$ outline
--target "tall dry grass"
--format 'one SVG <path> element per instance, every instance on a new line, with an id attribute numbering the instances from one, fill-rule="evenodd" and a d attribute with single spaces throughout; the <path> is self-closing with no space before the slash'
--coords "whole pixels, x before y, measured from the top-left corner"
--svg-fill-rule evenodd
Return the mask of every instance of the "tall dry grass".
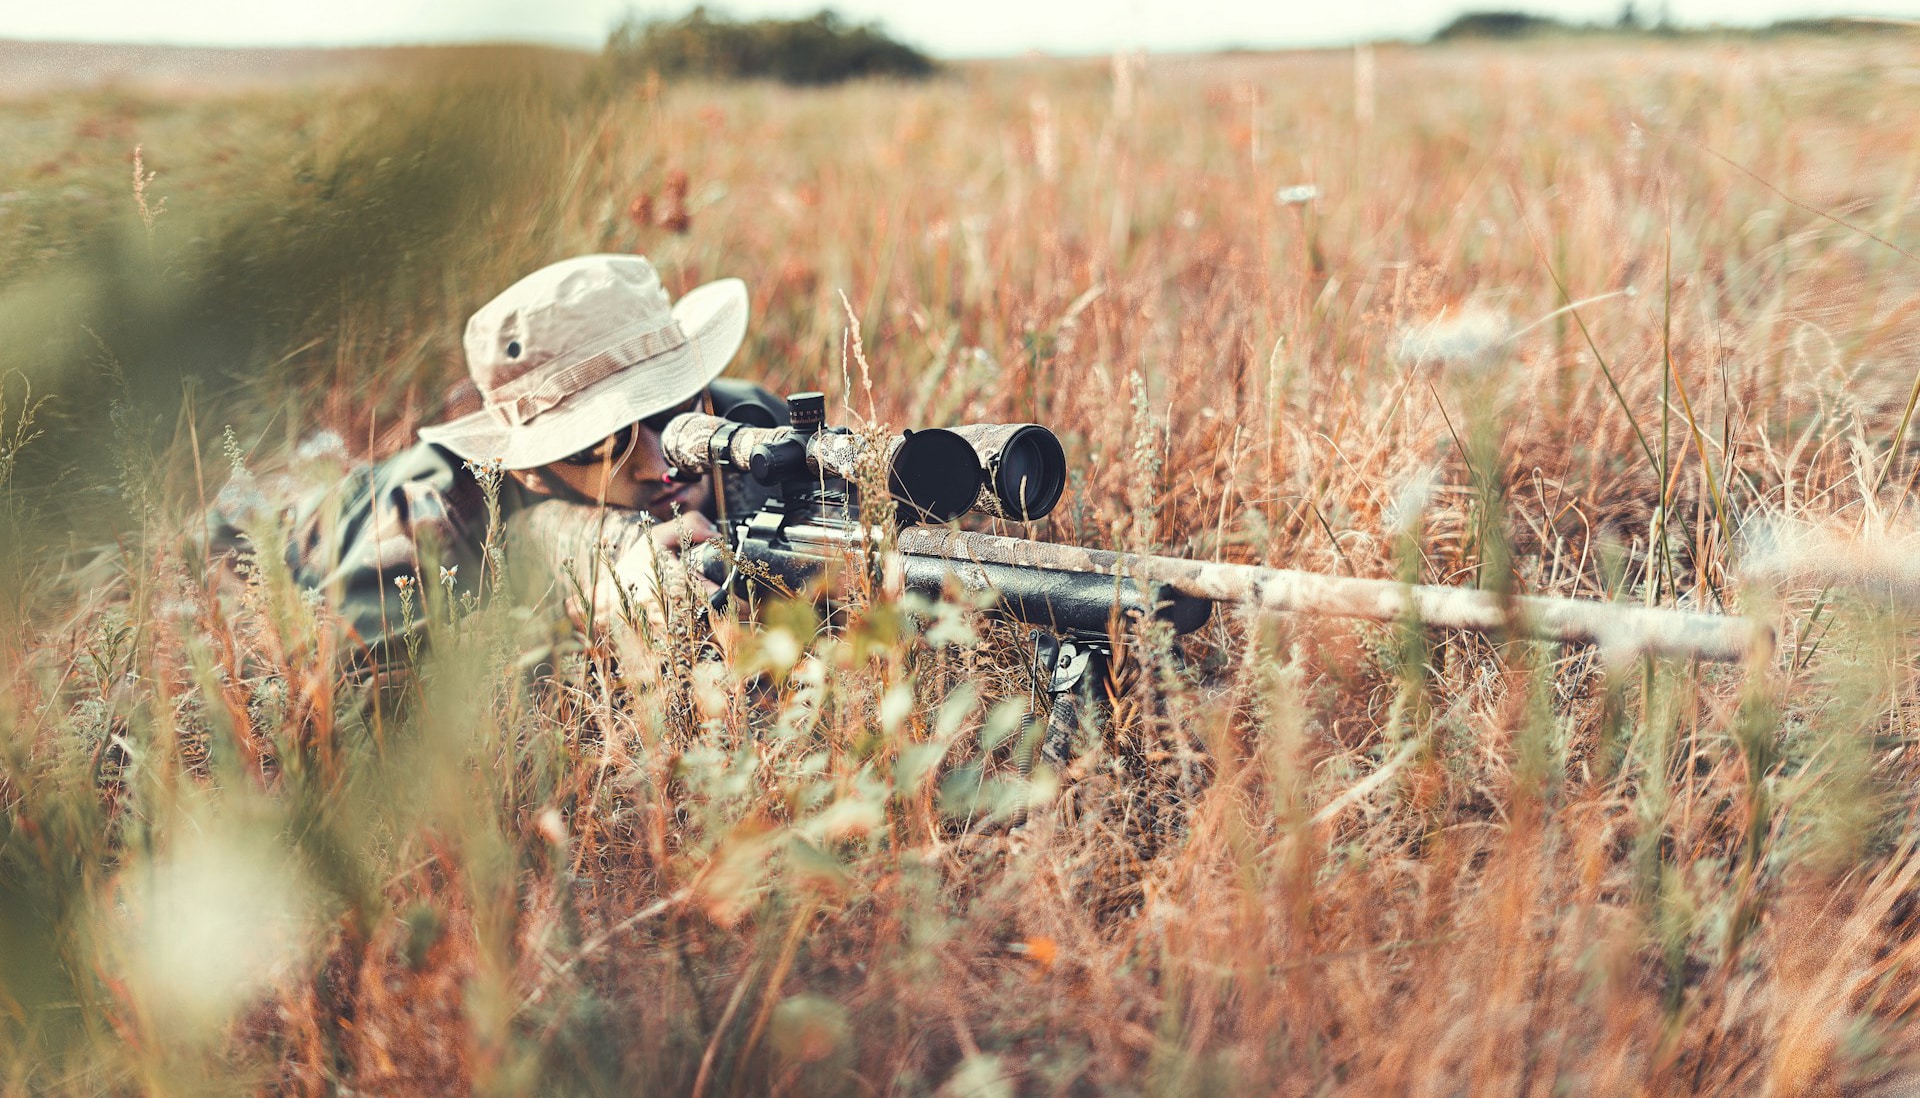
<path id="1" fill-rule="evenodd" d="M 418 74 L 369 88 L 162 103 L 110 93 L 9 104 L 0 169 L 0 329 L 6 333 L 7 634 L 0 788 L 0 1076 L 10 1091 L 1035 1093 L 1898 1092 L 1914 1080 L 1913 624 L 1898 594 L 1810 582 L 1744 587 L 1741 547 L 1781 520 L 1852 532 L 1902 528 L 1918 466 L 1905 441 L 1913 379 L 1913 45 L 1824 44 L 1498 47 L 976 66 L 938 84 L 812 91 L 655 84 L 596 99 L 567 71 Z M 1224 612 L 1198 638 L 1132 637 L 1121 698 L 1097 745 L 1062 774 L 1016 767 L 1026 690 L 1016 638 L 961 609 L 865 599 L 829 634 L 806 607 L 784 607 L 709 664 L 688 621 L 660 642 L 670 674 L 641 680 L 565 642 L 552 674 L 530 675 L 519 655 L 551 639 L 540 616 L 498 601 L 470 611 L 422 576 L 431 641 L 419 674 L 374 693 L 337 678 L 327 611 L 263 557 L 224 591 L 182 522 L 228 482 L 325 483 L 343 460 L 296 441 L 330 429 L 356 461 L 401 447 L 456 373 L 463 316 L 521 272 L 561 255 L 644 250 L 679 290 L 727 273 L 749 279 L 756 318 L 737 372 L 779 388 L 824 387 L 855 421 L 1044 420 L 1080 465 L 1067 503 L 1029 535 L 1348 573 L 1761 612 L 1781 625 L 1781 654 L 1766 667 L 1609 666 L 1594 653 Z M 147 224 L 127 183 L 135 143 L 166 211 Z M 872 372 L 848 365 L 850 310 Z"/>

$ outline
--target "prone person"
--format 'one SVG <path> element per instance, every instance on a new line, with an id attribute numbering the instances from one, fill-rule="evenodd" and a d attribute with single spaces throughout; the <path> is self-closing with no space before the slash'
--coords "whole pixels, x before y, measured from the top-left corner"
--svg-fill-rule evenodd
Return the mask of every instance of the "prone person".
<path id="1" fill-rule="evenodd" d="M 682 479 L 664 458 L 659 435 L 673 415 L 697 409 L 762 427 L 785 422 L 784 404 L 759 386 L 720 376 L 745 340 L 748 292 L 739 278 L 709 282 L 672 302 L 649 260 L 635 255 L 587 255 L 557 262 L 525 276 L 474 313 L 466 328 L 463 348 L 480 409 L 419 431 L 417 444 L 296 505 L 287 560 L 296 586 L 321 593 L 353 631 L 353 647 L 370 667 L 393 661 L 422 613 L 403 607 L 402 588 L 446 580 L 461 591 L 485 597 L 485 574 L 501 567 L 502 524 L 513 533 L 516 562 L 522 547 L 545 558 L 539 582 L 565 593 L 573 577 L 592 584 L 587 598 L 600 621 L 617 622 L 620 607 L 637 607 L 658 622 L 665 595 L 654 582 L 677 567 L 679 550 L 715 537 L 717 518 L 748 513 L 764 502 L 765 490 L 742 477 Z"/>

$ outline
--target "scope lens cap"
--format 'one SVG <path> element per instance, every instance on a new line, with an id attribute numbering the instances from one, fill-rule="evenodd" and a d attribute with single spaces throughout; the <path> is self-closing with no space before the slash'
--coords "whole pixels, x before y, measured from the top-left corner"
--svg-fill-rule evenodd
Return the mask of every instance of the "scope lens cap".
<path id="1" fill-rule="evenodd" d="M 1056 436 L 1044 427 L 1028 425 L 1015 432 L 1000 450 L 993 487 L 1007 516 L 1022 521 L 1035 521 L 1048 515 L 1057 504 L 1064 490 L 1067 474 L 1065 453 Z"/>
<path id="2" fill-rule="evenodd" d="M 905 436 L 893 457 L 888 491 L 902 505 L 907 517 L 940 525 L 954 520 L 972 508 L 985 477 L 971 443 L 953 431 L 935 428 L 915 431 Z"/>

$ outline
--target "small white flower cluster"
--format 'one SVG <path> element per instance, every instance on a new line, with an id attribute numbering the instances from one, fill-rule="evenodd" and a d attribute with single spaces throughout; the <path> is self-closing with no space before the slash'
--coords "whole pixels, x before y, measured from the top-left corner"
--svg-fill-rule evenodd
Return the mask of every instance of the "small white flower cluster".
<path id="1" fill-rule="evenodd" d="M 220 513 L 229 517 L 238 525 L 244 525 L 269 513 L 271 509 L 270 501 L 251 471 L 244 468 L 237 468 L 217 494 L 215 500 L 215 506 Z"/>
<path id="2" fill-rule="evenodd" d="M 1439 482 L 1438 471 L 1432 465 L 1421 465 L 1407 480 L 1385 510 L 1383 517 L 1386 528 L 1394 533 L 1404 535 L 1418 535 L 1420 521 L 1431 501 Z"/>
<path id="3" fill-rule="evenodd" d="M 1470 368 L 1487 364 L 1497 349 L 1507 342 L 1510 332 L 1509 322 L 1504 315 L 1483 309 L 1469 307 L 1464 309 L 1444 311 L 1425 323 L 1406 330 L 1400 338 L 1397 353 L 1402 363 L 1411 364 L 1424 361 L 1433 361 Z"/>
<path id="4" fill-rule="evenodd" d="M 324 459 L 346 461 L 350 458 L 344 441 L 340 435 L 331 430 L 323 429 L 309 436 L 298 445 L 295 452 L 295 459 L 304 463 Z"/>
<path id="5" fill-rule="evenodd" d="M 483 484 L 490 482 L 497 482 L 504 475 L 505 469 L 503 459 L 495 457 L 478 461 L 468 460 L 463 462 L 463 466 L 468 473 Z"/>

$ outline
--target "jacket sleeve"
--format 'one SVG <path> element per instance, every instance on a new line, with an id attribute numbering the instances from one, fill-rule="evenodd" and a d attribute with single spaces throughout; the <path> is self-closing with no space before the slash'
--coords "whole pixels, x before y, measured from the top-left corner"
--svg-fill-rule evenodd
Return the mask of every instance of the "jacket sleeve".
<path id="1" fill-rule="evenodd" d="M 456 593 L 483 593 L 482 551 L 486 536 L 484 508 L 477 483 L 460 471 L 457 458 L 436 446 L 421 444 L 301 501 L 295 508 L 286 559 L 296 587 L 319 593 L 351 629 L 346 644 L 378 666 L 398 656 L 408 628 L 420 628 L 429 603 L 438 607 L 444 600 L 443 568 Z M 395 581 L 404 578 L 414 584 L 409 612 Z"/>

